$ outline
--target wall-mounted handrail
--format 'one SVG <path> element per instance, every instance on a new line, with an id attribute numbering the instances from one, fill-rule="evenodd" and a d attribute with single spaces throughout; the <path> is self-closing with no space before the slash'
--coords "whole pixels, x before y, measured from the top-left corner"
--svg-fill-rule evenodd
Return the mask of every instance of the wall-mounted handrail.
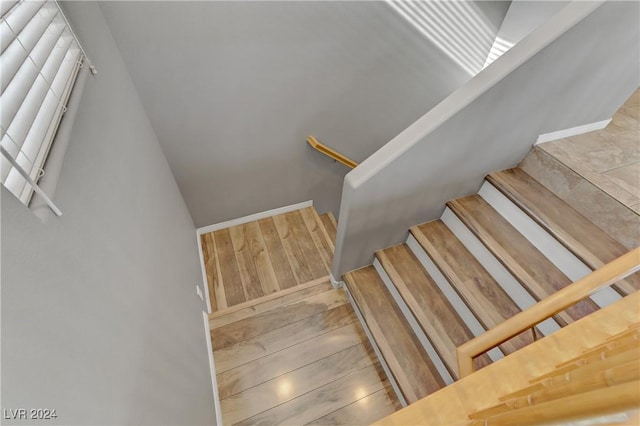
<path id="1" fill-rule="evenodd" d="M 548 297 L 491 329 L 458 347 L 457 352 L 459 374 L 461 378 L 470 374 L 474 371 L 473 358 L 499 345 L 504 342 L 586 298 L 595 292 L 620 280 L 631 274 L 640 270 L 640 247 L 634 249 Z"/>
<path id="2" fill-rule="evenodd" d="M 308 136 L 307 139 L 308 144 L 318 151 L 339 162 L 343 164 L 348 167 L 353 168 L 357 167 L 358 163 L 317 141 L 313 136 Z"/>

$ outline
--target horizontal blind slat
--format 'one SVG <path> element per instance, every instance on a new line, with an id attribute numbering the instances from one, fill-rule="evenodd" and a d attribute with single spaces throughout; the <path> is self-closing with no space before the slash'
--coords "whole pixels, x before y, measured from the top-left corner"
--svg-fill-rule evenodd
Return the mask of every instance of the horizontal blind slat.
<path id="1" fill-rule="evenodd" d="M 49 147 L 54 135 L 54 131 L 57 126 L 57 119 L 61 116 L 67 96 L 61 100 L 56 93 L 63 94 L 68 89 L 68 82 L 75 73 L 79 65 L 79 50 L 73 43 L 67 51 L 63 62 L 53 81 L 51 88 L 42 102 L 37 114 L 22 145 L 19 155 L 16 159 L 33 180 L 37 180 L 38 176 L 46 158 Z M 22 187 L 23 194 L 20 198 L 28 198 L 31 194 L 30 190 L 24 193 L 25 189 L 31 188 L 22 176 L 13 168 L 5 180 L 7 185 Z"/>
<path id="2" fill-rule="evenodd" d="M 43 167 L 61 117 L 80 65 L 81 51 L 73 44 L 69 49 L 63 64 L 53 83 L 53 90 L 62 96 L 61 100 L 51 92 L 49 92 L 22 148 L 22 152 L 33 160 L 31 169 L 25 168 L 33 180 L 37 180 Z M 25 180 L 21 198 L 25 203 L 31 195 L 32 189 Z"/>
<path id="3" fill-rule="evenodd" d="M 25 97 L 16 114 L 1 139 L 0 142 L 5 149 L 12 155 L 16 154 L 20 150 L 29 131 L 35 120 L 45 98 L 51 89 L 50 82 L 52 82 L 58 72 L 61 68 L 66 54 L 74 39 L 64 32 L 60 38 L 61 43 L 59 47 L 54 48 L 42 71 L 42 75 L 38 74 L 26 97 Z M 0 178 L 4 181 L 8 175 L 1 174 Z"/>
<path id="4" fill-rule="evenodd" d="M 21 151 L 30 158 L 37 160 L 42 140 L 46 139 L 46 134 L 57 112 L 62 112 L 66 98 L 65 90 L 72 75 L 74 74 L 78 64 L 79 55 L 79 51 L 73 44 L 68 50 L 63 63 L 53 82 L 52 87 L 53 91 L 48 91 L 46 96 L 42 103 L 37 115 L 21 148 Z M 57 93 L 63 94 L 64 98 L 59 100 Z"/>
<path id="5" fill-rule="evenodd" d="M 59 68 L 69 44 L 73 39 L 68 29 L 65 29 L 57 40 L 49 41 L 45 44 L 38 43 L 33 53 L 35 63 L 44 63 L 41 70 L 29 59 L 23 63 L 18 72 L 0 98 L 3 107 L 0 113 L 0 125 L 5 133 L 9 131 L 23 105 L 29 105 L 34 103 L 29 97 L 35 96 L 34 91 L 43 90 L 39 88 L 44 84 L 51 81 Z M 17 137 L 17 133 L 11 136 Z"/>
<path id="6" fill-rule="evenodd" d="M 15 10 L 4 19 L 0 24 L 0 53 L 4 51 L 31 19 L 38 13 L 40 9 L 45 3 L 45 1 L 24 1 L 17 5 Z"/>
<path id="7" fill-rule="evenodd" d="M 8 47 L 0 56 L 0 64 L 2 64 L 2 72 L 0 76 L 0 93 L 4 92 L 6 88 L 22 64 L 24 62 L 40 40 L 44 38 L 57 38 L 64 28 L 65 24 L 62 18 L 54 20 L 58 14 L 58 8 L 48 8 L 47 12 L 43 12 L 41 20 L 32 20 L 16 39 Z"/>
<path id="8" fill-rule="evenodd" d="M 4 0 L 0 1 L 0 17 L 3 18 L 18 4 L 19 0 Z"/>

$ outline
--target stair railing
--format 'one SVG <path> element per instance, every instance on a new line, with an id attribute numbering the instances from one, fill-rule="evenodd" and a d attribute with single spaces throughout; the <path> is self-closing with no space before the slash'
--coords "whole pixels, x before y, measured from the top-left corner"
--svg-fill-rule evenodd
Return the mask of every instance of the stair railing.
<path id="1" fill-rule="evenodd" d="M 318 151 L 331 158 L 343 164 L 348 167 L 353 168 L 357 167 L 358 163 L 330 148 L 316 140 L 314 136 L 308 136 L 307 141 L 309 145 Z"/>
<path id="2" fill-rule="evenodd" d="M 458 347 L 457 352 L 459 374 L 461 378 L 471 374 L 475 369 L 473 359 L 478 356 L 529 329 L 533 329 L 536 325 L 588 297 L 595 292 L 620 280 L 640 270 L 640 247 L 632 250 L 550 296 L 529 308 L 515 315 L 502 323 Z"/>

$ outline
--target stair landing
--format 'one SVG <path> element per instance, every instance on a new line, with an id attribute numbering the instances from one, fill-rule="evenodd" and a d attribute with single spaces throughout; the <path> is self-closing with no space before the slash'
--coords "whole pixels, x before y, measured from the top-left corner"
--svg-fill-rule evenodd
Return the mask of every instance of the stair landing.
<path id="1" fill-rule="evenodd" d="M 334 245 L 323 224 L 322 220 L 313 207 L 298 210 L 200 235 L 212 313 L 325 277 L 329 276 Z"/>
<path id="2" fill-rule="evenodd" d="M 329 281 L 325 278 L 262 298 L 210 315 L 209 321 L 222 419 L 224 424 L 338 424 L 359 425 L 370 424 L 398 410 L 401 406 L 349 302 L 343 289 L 333 289 Z"/>

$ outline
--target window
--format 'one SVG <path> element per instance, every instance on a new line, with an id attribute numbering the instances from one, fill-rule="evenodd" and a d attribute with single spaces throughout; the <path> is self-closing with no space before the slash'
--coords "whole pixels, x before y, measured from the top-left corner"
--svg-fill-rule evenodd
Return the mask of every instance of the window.
<path id="1" fill-rule="evenodd" d="M 3 149 L 0 168 L 0 179 L 3 185 L 25 204 L 29 203 L 34 189 L 5 155 L 9 155 L 35 182 L 44 174 L 43 168 L 52 142 L 63 114 L 75 80 L 84 58 L 83 52 L 57 3 L 52 0 L 41 1 L 27 0 L 0 0 L 0 144 Z"/>

